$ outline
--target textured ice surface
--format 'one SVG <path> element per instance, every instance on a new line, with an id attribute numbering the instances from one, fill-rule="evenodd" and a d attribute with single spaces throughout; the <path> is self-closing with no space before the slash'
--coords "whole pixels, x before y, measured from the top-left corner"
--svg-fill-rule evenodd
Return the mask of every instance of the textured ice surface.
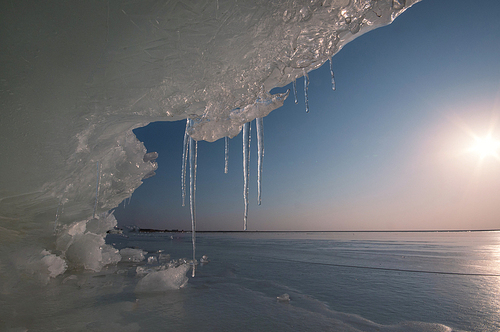
<path id="1" fill-rule="evenodd" d="M 141 249 L 129 248 L 124 248 L 119 251 L 122 261 L 135 262 L 140 262 L 144 260 L 145 258 L 146 252 Z M 148 257 L 151 258 L 153 257 Z"/>
<path id="2" fill-rule="evenodd" d="M 110 248 L 102 247 L 101 233 L 92 231 L 92 222 L 82 224 L 93 216 L 96 193 L 96 163 L 100 166 L 96 215 L 115 207 L 141 184 L 143 178 L 152 175 L 157 165 L 131 131 L 152 121 L 193 119 L 188 133 L 196 140 L 213 141 L 226 136 L 235 137 L 244 123 L 264 116 L 282 104 L 287 94 L 269 95 L 271 88 L 285 85 L 322 65 L 352 39 L 372 29 L 389 23 L 417 0 L 318 0 L 174 1 L 152 0 L 52 2 L 28 0 L 24 1 L 4 1 L 0 3 L 0 37 L 2 41 L 0 89 L 2 116 L 0 123 L 0 173 L 0 223 L 1 257 L 8 256 L 30 243 L 36 243 L 36 252 L 55 249 L 53 234 L 56 219 L 56 230 L 66 232 L 59 236 L 58 245 L 63 245 L 71 264 L 98 271 L 104 262 L 116 260 L 117 256 Z"/>
<path id="3" fill-rule="evenodd" d="M 191 267 L 187 264 L 183 264 L 176 267 L 170 267 L 164 270 L 157 271 L 153 271 L 149 273 L 140 280 L 137 285 L 135 291 L 139 293 L 147 293 L 162 292 L 170 290 L 178 289 L 183 287 L 187 284 L 188 280 L 186 273 Z"/>

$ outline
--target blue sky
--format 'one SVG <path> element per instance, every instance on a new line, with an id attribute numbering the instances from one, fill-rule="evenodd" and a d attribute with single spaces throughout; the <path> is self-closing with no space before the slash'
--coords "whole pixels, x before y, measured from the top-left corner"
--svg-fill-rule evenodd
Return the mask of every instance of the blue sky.
<path id="1" fill-rule="evenodd" d="M 299 104 L 295 105 L 291 94 L 283 106 L 264 119 L 265 141 L 262 205 L 257 205 L 257 160 L 255 128 L 252 123 L 252 144 L 248 230 L 419 230 L 442 229 L 500 229 L 500 160 L 494 156 L 481 157 L 478 153 L 465 151 L 475 143 L 472 135 L 500 137 L 500 2 L 496 0 L 481 1 L 480 6 L 470 1 L 423 0 L 405 12 L 390 25 L 367 33 L 345 46 L 333 59 L 337 90 L 332 92 L 328 63 L 310 74 L 309 98 L 310 114 L 305 113 L 302 78 L 297 81 Z M 180 177 L 183 133 L 186 124 L 182 122 L 154 123 L 134 131 L 149 151 L 159 152 L 157 176 L 148 179 L 134 192 L 130 205 L 117 207 L 115 214 L 120 225 L 187 230 L 190 226 L 189 208 L 181 206 Z M 230 140 L 229 174 L 224 174 L 224 141 L 198 142 L 197 223 L 199 230 L 243 230 L 243 203 L 242 144 L 240 135 Z M 285 91 L 289 86 L 272 92 Z"/>

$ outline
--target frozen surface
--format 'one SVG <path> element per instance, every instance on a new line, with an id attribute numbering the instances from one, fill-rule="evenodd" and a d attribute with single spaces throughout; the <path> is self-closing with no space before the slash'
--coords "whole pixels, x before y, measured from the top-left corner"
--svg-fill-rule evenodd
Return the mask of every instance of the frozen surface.
<path id="1" fill-rule="evenodd" d="M 425 274 L 388 270 L 395 267 L 405 270 L 419 268 L 426 270 L 498 274 L 500 270 L 498 251 L 500 236 L 499 232 L 393 233 L 347 233 L 343 232 L 305 233 L 199 233 L 198 251 L 210 257 L 210 263 L 197 265 L 197 277 L 190 278 L 190 262 L 179 257 L 191 254 L 191 234 L 130 232 L 125 235 L 111 234 L 107 240 L 121 249 L 141 244 L 156 261 L 122 262 L 105 267 L 99 272 L 69 270 L 55 278 L 50 278 L 44 287 L 35 287 L 18 282 L 0 292 L 0 331 L 289 331 L 355 331 L 360 332 L 383 331 L 492 331 L 499 331 L 497 292 L 498 278 L 485 276 Z M 168 252 L 175 259 L 167 261 Z"/>

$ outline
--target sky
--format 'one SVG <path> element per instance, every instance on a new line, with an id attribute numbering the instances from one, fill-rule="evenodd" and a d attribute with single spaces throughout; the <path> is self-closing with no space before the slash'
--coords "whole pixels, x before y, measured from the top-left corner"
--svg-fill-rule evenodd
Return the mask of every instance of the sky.
<path id="1" fill-rule="evenodd" d="M 257 157 L 255 124 L 252 122 L 248 230 L 317 231 L 458 230 L 500 229 L 500 156 L 476 151 L 476 138 L 491 137 L 500 141 L 500 1 L 424 0 L 406 11 L 390 25 L 368 32 L 345 46 L 333 59 L 337 90 L 332 92 L 328 63 L 310 73 L 309 98 L 310 113 L 305 113 L 303 79 L 297 79 L 299 104 L 295 105 L 292 93 L 283 106 L 264 118 L 265 150 L 262 184 L 262 205 L 257 206 Z M 146 180 L 134 193 L 129 204 L 118 207 L 115 212 L 119 225 L 135 225 L 144 228 L 189 230 L 191 223 L 188 204 L 181 206 L 181 173 L 182 143 L 186 122 L 157 122 L 134 131 L 149 151 L 159 152 L 157 175 Z M 241 134 L 229 141 L 229 173 L 224 175 L 224 140 L 198 143 L 197 204 L 197 229 L 207 231 L 243 230 L 243 204 L 242 140 Z M 272 93 L 287 91 L 290 86 L 274 89 Z"/>

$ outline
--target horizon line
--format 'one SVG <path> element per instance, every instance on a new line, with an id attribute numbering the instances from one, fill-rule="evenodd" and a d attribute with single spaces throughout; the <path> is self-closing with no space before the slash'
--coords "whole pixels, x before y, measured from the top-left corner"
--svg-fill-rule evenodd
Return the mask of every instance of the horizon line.
<path id="1" fill-rule="evenodd" d="M 464 230 L 446 230 L 442 229 L 440 230 L 207 230 L 196 230 L 197 233 L 399 233 L 428 233 L 435 232 L 437 233 L 452 232 L 499 232 L 500 229 L 486 229 Z M 142 228 L 138 227 L 138 231 L 151 232 L 160 232 L 191 233 L 191 230 L 183 230 L 173 229 L 175 230 L 164 229 Z"/>

